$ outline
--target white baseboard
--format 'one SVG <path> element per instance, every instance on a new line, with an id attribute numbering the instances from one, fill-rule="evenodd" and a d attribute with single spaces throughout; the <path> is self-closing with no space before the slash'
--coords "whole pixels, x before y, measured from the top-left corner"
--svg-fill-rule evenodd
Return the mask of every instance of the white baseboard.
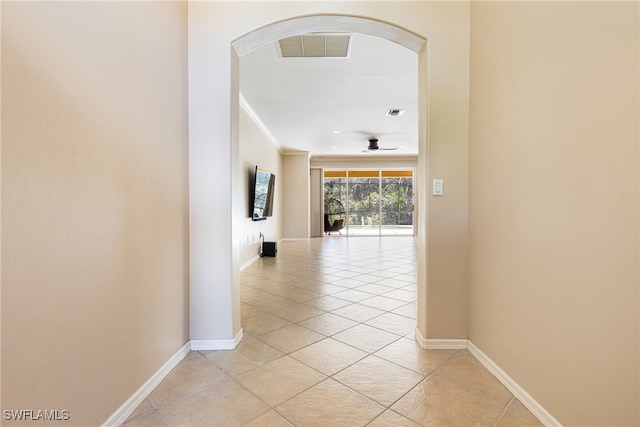
<path id="1" fill-rule="evenodd" d="M 187 342 L 184 346 L 177 351 L 161 368 L 157 371 L 122 405 L 103 423 L 103 426 L 120 426 L 160 383 L 168 374 L 190 351 L 190 342 Z"/>
<path id="2" fill-rule="evenodd" d="M 547 427 L 560 427 L 563 425 L 553 416 L 505 372 L 491 359 L 469 340 L 468 351 L 488 370 L 526 407 Z"/>
<path id="3" fill-rule="evenodd" d="M 242 339 L 243 335 L 243 329 L 241 328 L 237 335 L 233 339 L 223 340 L 192 340 L 188 342 L 182 347 L 157 371 L 122 405 L 103 423 L 103 427 L 120 426 L 149 395 L 178 363 L 191 351 L 204 350 L 227 350 L 234 349 Z"/>
<path id="4" fill-rule="evenodd" d="M 258 254 L 246 262 L 240 267 L 240 271 L 242 271 L 261 258 L 259 254 Z"/>
<path id="5" fill-rule="evenodd" d="M 416 327 L 414 331 L 414 338 L 423 349 L 426 349 L 427 344 L 427 340 L 422 334 L 420 330 Z"/>
<path id="6" fill-rule="evenodd" d="M 419 345 L 424 349 L 432 350 L 433 349 L 467 349 L 468 345 L 468 339 L 428 339 L 423 336 L 420 330 L 416 327 L 414 334 L 414 336 Z"/>
<path id="7" fill-rule="evenodd" d="M 467 339 L 427 339 L 423 337 L 420 331 L 416 327 L 415 334 L 415 339 L 423 349 L 466 349 L 488 370 L 526 407 L 547 427 L 560 427 L 563 425 L 554 417 L 540 404 L 493 361 L 472 342 Z"/>
<path id="8" fill-rule="evenodd" d="M 426 339 L 426 345 L 422 348 L 429 349 L 468 349 L 468 339 Z"/>
<path id="9" fill-rule="evenodd" d="M 243 336 L 243 330 L 242 327 L 235 337 L 231 339 L 213 340 L 191 340 L 191 350 L 195 351 L 212 350 L 230 350 L 235 349 L 240 342 Z"/>

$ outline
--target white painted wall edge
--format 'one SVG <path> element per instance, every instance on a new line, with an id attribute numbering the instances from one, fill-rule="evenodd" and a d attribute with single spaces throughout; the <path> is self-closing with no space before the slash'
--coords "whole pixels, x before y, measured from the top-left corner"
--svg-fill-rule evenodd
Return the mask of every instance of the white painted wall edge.
<path id="1" fill-rule="evenodd" d="M 241 340 L 243 336 L 243 330 L 241 327 L 239 331 L 233 339 L 208 340 L 191 340 L 190 342 L 192 351 L 213 350 L 230 350 L 235 349 Z"/>
<path id="2" fill-rule="evenodd" d="M 178 363 L 188 354 L 191 348 L 191 343 L 189 341 L 182 347 L 157 371 L 122 405 L 104 422 L 103 426 L 120 426 L 149 395 Z"/>
<path id="3" fill-rule="evenodd" d="M 435 349 L 456 349 L 454 350 L 466 349 L 488 370 L 526 407 L 547 427 L 560 427 L 563 425 L 554 417 L 522 387 L 515 381 L 491 359 L 474 344 L 469 339 L 425 339 L 416 327 L 415 334 L 415 339 L 421 347 L 428 350 Z"/>

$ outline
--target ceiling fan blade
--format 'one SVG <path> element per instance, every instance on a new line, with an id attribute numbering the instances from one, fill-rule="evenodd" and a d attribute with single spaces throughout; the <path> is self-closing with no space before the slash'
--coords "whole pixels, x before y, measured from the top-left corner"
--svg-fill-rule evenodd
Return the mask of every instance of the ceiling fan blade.
<path id="1" fill-rule="evenodd" d="M 378 139 L 374 137 L 370 137 L 368 141 L 369 141 L 369 145 L 367 146 L 362 145 L 361 147 L 365 147 L 367 148 L 363 148 L 362 152 L 365 153 L 374 153 L 378 151 L 384 150 L 385 151 L 394 151 L 399 149 L 399 147 L 380 147 L 378 144 Z"/>

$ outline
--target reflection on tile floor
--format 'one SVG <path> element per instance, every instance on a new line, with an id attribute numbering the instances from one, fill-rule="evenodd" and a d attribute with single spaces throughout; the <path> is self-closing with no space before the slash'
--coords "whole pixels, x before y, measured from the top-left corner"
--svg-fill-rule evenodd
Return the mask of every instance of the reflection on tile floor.
<path id="1" fill-rule="evenodd" d="M 242 322 L 244 338 L 235 350 L 192 352 L 174 369 L 129 418 L 123 426 L 349 426 L 541 426 L 538 420 L 491 374 L 466 350 L 424 350 L 413 340 L 416 318 L 416 243 L 413 237 L 360 237 L 356 238 L 319 238 L 302 241 L 286 241 L 280 244 L 277 258 L 261 258 L 241 273 Z"/>

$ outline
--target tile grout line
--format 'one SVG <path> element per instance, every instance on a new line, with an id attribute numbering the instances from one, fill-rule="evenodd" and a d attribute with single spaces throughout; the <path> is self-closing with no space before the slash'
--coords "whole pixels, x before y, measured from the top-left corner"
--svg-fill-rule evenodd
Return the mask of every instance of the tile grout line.
<path id="1" fill-rule="evenodd" d="M 507 404 L 503 410 L 494 424 L 495 425 L 493 427 L 499 426 L 498 425 L 506 413 L 508 409 L 516 398 L 514 395 L 512 398 Z"/>
<path id="2" fill-rule="evenodd" d="M 451 387 L 461 392 L 479 399 L 487 403 L 500 408 L 502 406 L 493 401 L 472 392 L 464 388 L 461 388 L 454 385 L 448 385 Z M 449 358 L 437 369 L 432 372 L 427 379 L 431 378 L 435 373 L 443 367 L 455 357 L 462 352 L 468 352 L 468 350 L 456 350 L 454 354 Z M 505 411 L 509 406 L 515 397 L 509 390 L 509 393 L 513 396 L 505 406 Z M 432 380 L 439 383 L 445 384 L 444 382 L 437 379 Z M 495 377 L 492 373 L 491 376 Z"/>
<path id="3" fill-rule="evenodd" d="M 242 284 L 250 289 L 246 292 L 258 291 L 290 301 L 291 305 L 275 309 L 279 310 L 300 305 L 309 307 L 322 312 L 297 321 L 292 321 L 275 313 L 267 306 L 262 308 L 240 301 L 252 310 L 269 314 L 289 322 L 289 324 L 259 335 L 246 334 L 269 348 L 273 349 L 281 354 L 274 359 L 246 371 L 232 375 L 204 354 L 198 352 L 200 357 L 204 357 L 221 371 L 237 385 L 264 404 L 268 409 L 245 422 L 246 425 L 272 411 L 295 426 L 294 419 L 289 419 L 279 412 L 276 408 L 308 391 L 312 388 L 330 379 L 360 396 L 380 406 L 384 409 L 365 424 L 369 425 L 389 410 L 397 415 L 413 421 L 413 419 L 390 408 L 426 381 L 430 379 L 460 353 L 459 351 L 452 352 L 439 366 L 427 375 L 401 365 L 376 354 L 386 348 L 405 339 L 416 341 L 406 334 L 398 334 L 389 330 L 382 326 L 376 326 L 366 323 L 390 314 L 402 317 L 417 322 L 416 318 L 393 312 L 393 311 L 412 304 L 416 305 L 416 301 L 406 301 L 390 297 L 384 294 L 400 290 L 416 293 L 402 288 L 414 286 L 409 282 L 401 287 L 393 287 L 378 285 L 390 289 L 388 290 L 382 289 L 379 293 L 357 289 L 365 286 L 374 285 L 391 277 L 381 277 L 379 281 L 365 282 L 361 285 L 353 287 L 346 287 L 329 282 L 328 284 L 310 277 L 301 277 L 297 279 L 287 278 L 287 269 L 296 269 L 296 262 L 289 262 L 283 270 L 279 272 L 272 270 L 263 276 L 252 274 L 257 279 L 250 281 L 251 285 Z M 423 377 L 418 382 L 388 405 L 381 403 L 335 378 L 337 375 L 371 356 L 412 372 Z M 262 399 L 237 380 L 236 376 L 243 375 L 274 361 L 287 357 L 299 363 L 320 374 L 322 378 L 311 385 L 273 406 Z M 325 374 L 317 369 L 301 360 L 296 359 L 292 354 L 321 342 L 330 339 L 365 353 L 360 358 L 330 375 Z M 293 325 L 300 326 L 323 337 L 314 342 L 292 351 L 285 352 L 262 340 L 261 336 L 280 330 Z M 353 345 L 333 337 L 361 325 L 389 334 L 395 338 L 390 342 L 374 350 L 364 350 Z M 355 323 L 355 324 L 335 333 L 328 335 L 301 324 L 310 320 L 327 314 L 331 314 Z M 343 300 L 333 295 L 352 290 L 365 293 L 371 295 L 359 301 L 344 300 L 348 305 L 329 310 L 315 306 L 310 302 L 320 298 L 331 297 Z M 334 312 L 343 308 L 349 307 L 356 304 L 371 309 L 381 311 L 375 316 L 362 321 L 349 318 Z M 307 265 L 314 263 L 329 265 L 336 259 L 342 260 L 339 271 L 349 271 L 349 259 L 342 251 L 339 255 L 315 258 L 300 256 L 294 259 L 303 261 Z M 290 299 L 278 292 L 278 284 L 296 289 L 291 292 L 308 292 L 318 294 L 318 297 L 307 301 L 298 301 Z M 380 296 L 396 301 L 403 304 L 392 310 L 369 306 L 361 303 Z M 325 293 L 318 291 L 323 285 L 342 288 L 345 290 L 331 293 Z M 512 395 L 511 399 L 503 409 L 494 426 L 498 424 L 514 401 L 515 397 Z M 494 406 L 498 406 L 493 401 L 487 400 L 468 391 L 464 388 L 453 387 L 458 390 L 487 402 Z M 155 402 L 149 397 L 152 406 L 159 414 L 167 425 L 171 425 Z M 210 386 L 176 400 L 176 402 L 189 398 L 212 388 L 216 384 L 211 384 Z M 272 289 L 266 290 L 260 287 L 262 282 L 271 282 L 276 284 Z M 267 269 L 278 268 L 277 259 L 273 263 L 265 264 L 261 268 Z M 310 250 L 316 250 L 324 247 L 320 244 L 311 246 Z M 290 280 L 295 280 L 300 284 L 307 284 L 307 286 L 295 286 Z M 310 276 L 321 276 L 322 268 L 320 267 L 317 274 L 310 274 Z M 398 271 L 397 275 L 405 274 Z M 441 383 L 448 384 L 442 381 L 435 381 Z M 376 249 L 370 253 L 377 253 Z M 282 276 L 274 278 L 277 274 Z M 416 262 L 412 259 L 411 264 Z M 243 319 L 243 323 L 247 320 Z"/>
<path id="4" fill-rule="evenodd" d="M 166 425 L 168 427 L 172 427 L 170 423 L 153 398 L 149 395 L 147 398 L 157 414 L 158 414 Z"/>
<path id="5" fill-rule="evenodd" d="M 338 371 L 328 376 L 322 372 L 313 367 L 308 365 L 302 361 L 299 362 L 327 377 L 320 382 L 323 382 L 330 378 L 345 387 L 355 392 L 363 397 L 380 405 L 386 409 L 379 414 L 374 419 L 378 417 L 387 410 L 390 410 L 390 407 L 399 399 L 397 399 L 390 405 L 385 405 L 378 402 L 365 395 L 334 378 L 334 376 L 338 374 L 348 368 L 356 364 L 366 358 L 372 356 L 379 358 L 379 356 L 375 356 L 375 353 L 392 344 L 406 337 L 406 334 L 400 335 L 393 333 L 390 334 L 398 337 L 392 341 L 373 351 L 365 351 L 366 355 L 361 358 Z M 327 339 L 332 337 L 337 334 L 353 328 L 360 325 L 363 325 L 377 329 L 383 332 L 391 333 L 383 329 L 365 323 L 377 318 L 386 314 L 393 314 L 410 319 L 410 317 L 394 313 L 390 310 L 381 310 L 376 307 L 372 307 L 362 304 L 359 305 L 382 311 L 381 313 L 369 319 L 362 321 L 356 321 L 357 323 L 349 328 L 331 335 L 325 335 L 325 338 L 298 349 L 287 354 L 289 356 L 297 351 L 301 350 L 319 342 Z M 302 327 L 307 328 L 299 323 L 319 316 L 329 313 L 342 317 L 348 320 L 353 321 L 353 320 L 332 312 L 332 311 L 325 311 L 324 313 L 305 319 L 293 323 Z M 393 307 L 394 310 L 407 305 L 411 303 L 409 300 L 409 302 L 388 297 L 386 297 L 402 303 L 400 307 Z M 422 376 L 423 374 L 406 368 L 396 364 L 390 361 L 380 358 L 380 359 L 393 364 L 401 368 L 415 373 Z M 364 292 L 372 296 L 361 300 L 363 301 L 383 294 L 372 294 L 368 292 L 364 291 L 359 292 Z M 351 347 L 360 351 L 364 351 L 363 350 L 348 343 L 343 342 L 338 340 L 340 342 Z M 358 304 L 362 301 L 349 301 L 350 304 L 347 304 L 346 307 L 356 304 Z M 389 287 L 389 290 L 384 293 L 392 292 L 399 289 Z M 303 391 L 288 399 L 288 400 L 292 399 L 305 391 Z M 416 385 L 420 384 L 426 377 L 423 377 Z M 360 286 L 365 286 L 371 283 L 365 283 Z M 415 387 L 415 386 L 410 388 L 410 389 L 407 393 Z M 279 413 L 274 406 L 273 408 L 274 410 Z M 342 299 L 341 298 L 334 296 L 334 298 Z M 291 321 L 289 318 L 284 320 Z M 317 309 L 319 307 L 311 306 Z M 271 313 L 277 316 L 279 314 Z M 297 360 L 294 356 L 293 360 Z M 405 286 L 411 285 L 410 283 Z M 322 296 L 328 296 L 327 294 Z M 338 310 L 338 308 L 333 311 Z M 399 398 L 401 398 L 405 395 L 404 395 Z"/>

